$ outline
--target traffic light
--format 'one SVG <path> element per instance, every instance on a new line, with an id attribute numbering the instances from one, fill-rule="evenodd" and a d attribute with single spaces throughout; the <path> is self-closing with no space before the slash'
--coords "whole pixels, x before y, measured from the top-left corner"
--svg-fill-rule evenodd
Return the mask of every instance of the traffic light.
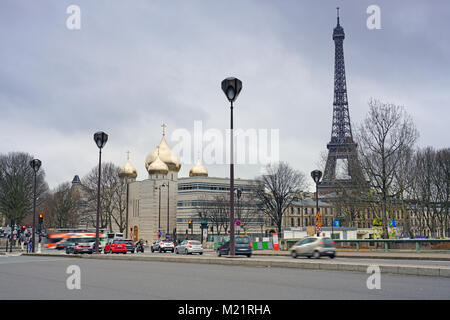
<path id="1" fill-rule="evenodd" d="M 39 214 L 39 224 L 42 225 L 43 224 L 43 220 L 44 216 L 43 214 Z"/>
<path id="2" fill-rule="evenodd" d="M 26 225 L 22 225 L 21 229 L 23 233 L 24 233 L 26 229 Z"/>
<path id="3" fill-rule="evenodd" d="M 192 220 L 188 220 L 188 224 L 190 230 L 191 229 L 193 228 Z"/>

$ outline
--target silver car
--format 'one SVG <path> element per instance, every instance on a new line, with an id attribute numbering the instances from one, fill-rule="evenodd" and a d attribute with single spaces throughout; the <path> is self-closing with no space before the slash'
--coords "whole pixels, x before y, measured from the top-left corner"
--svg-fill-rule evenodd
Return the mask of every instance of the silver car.
<path id="1" fill-rule="evenodd" d="M 309 258 L 313 257 L 317 259 L 323 256 L 328 256 L 333 259 L 336 254 L 336 250 L 334 242 L 331 238 L 325 237 L 307 237 L 302 240 L 298 242 L 291 247 L 291 257 L 296 258 L 299 256 L 305 256 Z"/>
<path id="2" fill-rule="evenodd" d="M 178 254 L 190 254 L 197 253 L 201 255 L 203 254 L 203 247 L 200 241 L 192 240 L 185 240 L 179 244 L 175 249 L 175 253 Z"/>

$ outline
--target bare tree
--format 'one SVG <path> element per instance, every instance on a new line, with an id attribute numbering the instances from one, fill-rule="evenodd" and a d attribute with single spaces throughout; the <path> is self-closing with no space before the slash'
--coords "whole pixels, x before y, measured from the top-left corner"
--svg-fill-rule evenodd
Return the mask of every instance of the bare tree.
<path id="1" fill-rule="evenodd" d="M 437 151 L 430 147 L 417 151 L 415 158 L 415 171 L 413 176 L 414 180 L 412 188 L 412 195 L 415 204 L 415 208 L 420 220 L 422 233 L 429 232 L 432 237 L 445 236 L 448 231 L 449 184 L 450 158 L 449 148 Z"/>
<path id="2" fill-rule="evenodd" d="M 80 220 L 79 210 L 81 206 L 81 201 L 79 192 L 71 186 L 70 182 L 66 182 L 59 185 L 53 193 L 49 193 L 46 198 L 45 205 L 47 219 L 49 225 L 60 228 L 73 228 L 78 227 Z"/>
<path id="3" fill-rule="evenodd" d="M 0 155 L 0 213 L 4 215 L 7 219 L 19 224 L 26 222 L 30 223 L 32 220 L 34 192 L 34 172 L 29 163 L 34 157 L 24 152 L 12 152 L 5 155 Z M 41 208 L 44 198 L 44 196 L 48 190 L 48 186 L 45 180 L 45 172 L 41 167 L 36 176 L 36 187 L 37 207 Z"/>
<path id="4" fill-rule="evenodd" d="M 394 177 L 392 187 L 393 196 L 396 200 L 395 207 L 400 211 L 403 218 L 401 222 L 402 232 L 404 236 L 414 237 L 414 233 L 412 229 L 411 220 L 409 213 L 409 210 L 413 184 L 414 180 L 414 171 L 415 167 L 414 160 L 414 150 L 407 146 L 399 156 L 399 169 L 394 172 Z"/>
<path id="5" fill-rule="evenodd" d="M 260 202 L 262 211 L 274 224 L 277 227 L 278 233 L 281 236 L 282 221 L 287 209 L 292 203 L 297 195 L 308 186 L 306 179 L 304 174 L 294 169 L 284 162 L 282 162 L 275 164 L 270 164 L 265 167 L 267 173 L 257 178 L 258 185 L 255 191 L 255 197 Z"/>
<path id="6" fill-rule="evenodd" d="M 112 163 L 102 163 L 101 181 L 100 216 L 100 228 L 108 228 L 111 233 L 116 226 L 120 232 L 124 231 L 126 224 L 125 218 L 126 202 L 124 195 L 126 184 L 118 175 L 120 168 Z M 90 172 L 83 180 L 84 187 L 91 191 L 86 193 L 87 195 L 83 204 L 84 210 L 90 221 L 94 227 L 96 223 L 97 205 L 98 171 L 98 165 L 90 171 Z"/>
<path id="7" fill-rule="evenodd" d="M 261 222 L 261 216 L 259 208 L 259 204 L 256 198 L 252 194 L 246 193 L 242 193 L 241 197 L 237 201 L 235 207 L 235 218 L 241 222 L 241 227 L 244 233 L 248 231 L 252 226 L 258 226 Z"/>
<path id="8" fill-rule="evenodd" d="M 434 176 L 434 183 L 436 186 L 436 197 L 437 205 L 436 205 L 438 216 L 439 221 L 441 225 L 442 235 L 444 237 L 448 237 L 450 230 L 449 204 L 450 198 L 450 148 L 446 148 L 437 151 L 436 158 L 436 168 Z"/>
<path id="9" fill-rule="evenodd" d="M 226 234 L 228 230 L 229 226 L 229 194 L 218 194 L 211 197 L 202 196 L 197 207 L 197 209 L 200 214 L 200 218 L 208 220 L 208 222 L 214 229 L 219 236 L 223 230 L 224 234 Z"/>
<path id="10" fill-rule="evenodd" d="M 401 154 L 413 146 L 418 136 L 418 132 L 410 116 L 406 113 L 402 107 L 387 103 L 383 103 L 377 100 L 372 100 L 368 102 L 370 108 L 368 114 L 358 129 L 357 133 L 359 153 L 363 169 L 373 189 L 380 194 L 383 225 L 383 237 L 388 238 L 388 219 L 387 215 L 388 203 L 393 195 L 393 185 L 395 178 L 395 172 L 400 169 L 401 160 Z"/>

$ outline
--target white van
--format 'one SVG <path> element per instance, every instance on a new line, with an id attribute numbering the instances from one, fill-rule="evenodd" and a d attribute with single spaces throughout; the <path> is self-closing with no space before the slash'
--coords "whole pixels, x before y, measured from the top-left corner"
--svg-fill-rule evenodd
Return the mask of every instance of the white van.
<path id="1" fill-rule="evenodd" d="M 108 243 L 111 240 L 122 239 L 124 238 L 124 234 L 122 233 L 108 233 Z"/>

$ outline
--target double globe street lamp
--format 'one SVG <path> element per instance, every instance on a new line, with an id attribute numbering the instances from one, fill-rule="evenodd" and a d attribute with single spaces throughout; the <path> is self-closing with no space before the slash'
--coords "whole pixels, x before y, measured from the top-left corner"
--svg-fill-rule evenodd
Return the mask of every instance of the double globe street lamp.
<path id="1" fill-rule="evenodd" d="M 223 80 L 221 84 L 224 93 L 231 104 L 231 115 L 230 130 L 231 128 L 230 137 L 230 247 L 229 256 L 234 257 L 235 255 L 235 241 L 234 228 L 235 224 L 234 217 L 234 168 L 233 145 L 233 140 L 234 136 L 233 131 L 233 103 L 237 98 L 242 88 L 242 81 L 234 77 L 230 77 Z"/>
<path id="2" fill-rule="evenodd" d="M 97 255 L 99 252 L 99 226 L 100 220 L 99 222 L 100 216 L 100 194 L 101 172 L 101 151 L 102 149 L 105 145 L 108 139 L 108 135 L 105 133 L 101 131 L 94 133 L 94 140 L 99 149 L 99 162 L 98 183 L 97 204 L 96 228 L 95 252 Z"/>
<path id="3" fill-rule="evenodd" d="M 35 239 L 36 219 L 36 180 L 37 173 L 39 170 L 41 166 L 42 162 L 38 159 L 34 159 L 30 161 L 30 165 L 34 172 L 34 185 L 33 190 L 34 188 L 33 205 L 33 219 L 32 240 L 32 251 L 34 254 L 35 250 Z"/>

